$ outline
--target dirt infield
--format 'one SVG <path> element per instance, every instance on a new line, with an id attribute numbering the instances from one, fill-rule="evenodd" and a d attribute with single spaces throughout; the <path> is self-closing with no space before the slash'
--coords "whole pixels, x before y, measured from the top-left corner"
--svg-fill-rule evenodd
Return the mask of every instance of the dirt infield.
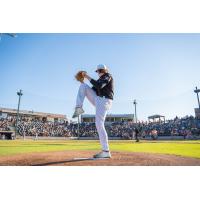
<path id="1" fill-rule="evenodd" d="M 61 152 L 35 153 L 21 154 L 7 157 L 7 156 L 0 157 L 0 165 L 3 166 L 200 166 L 200 159 L 170 155 L 161 154 L 143 153 L 114 152 L 112 154 L 112 159 L 106 159 L 96 160 L 92 159 L 92 155 L 97 152 L 89 151 L 63 151 Z"/>

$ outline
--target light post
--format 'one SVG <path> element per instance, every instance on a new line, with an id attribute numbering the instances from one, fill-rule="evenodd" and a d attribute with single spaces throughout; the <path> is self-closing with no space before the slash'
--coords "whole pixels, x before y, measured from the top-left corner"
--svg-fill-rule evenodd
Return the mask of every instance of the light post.
<path id="1" fill-rule="evenodd" d="M 133 102 L 135 109 L 135 121 L 137 124 L 137 105 L 136 98 Z"/>
<path id="2" fill-rule="evenodd" d="M 199 89 L 196 87 L 194 91 L 197 95 L 197 99 L 199 108 L 200 110 L 200 102 L 199 97 L 200 89 Z"/>
<path id="3" fill-rule="evenodd" d="M 17 116 L 15 128 L 15 139 L 16 137 L 18 132 L 18 128 L 17 128 L 19 120 L 19 112 L 20 108 L 21 98 L 23 94 L 21 88 L 19 92 L 17 92 L 18 97 L 19 95 L 18 103 Z M 25 138 L 25 134 L 23 137 Z"/>

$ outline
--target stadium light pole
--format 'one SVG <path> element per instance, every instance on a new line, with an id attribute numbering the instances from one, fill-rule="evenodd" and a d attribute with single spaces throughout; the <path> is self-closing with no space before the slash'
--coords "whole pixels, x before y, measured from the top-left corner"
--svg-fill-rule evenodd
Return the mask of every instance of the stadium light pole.
<path id="1" fill-rule="evenodd" d="M 199 89 L 196 87 L 194 91 L 197 95 L 197 99 L 199 108 L 200 110 L 200 102 L 199 97 L 200 89 Z"/>
<path id="2" fill-rule="evenodd" d="M 136 98 L 133 102 L 135 109 L 135 121 L 137 124 L 137 105 Z"/>
<path id="3" fill-rule="evenodd" d="M 21 98 L 23 94 L 21 88 L 19 92 L 17 92 L 18 97 L 19 95 L 18 103 L 17 116 L 15 128 L 15 138 L 16 138 L 18 131 L 18 127 L 17 129 L 19 118 L 19 112 L 20 108 Z M 24 138 L 26 137 L 24 136 L 23 136 Z"/>

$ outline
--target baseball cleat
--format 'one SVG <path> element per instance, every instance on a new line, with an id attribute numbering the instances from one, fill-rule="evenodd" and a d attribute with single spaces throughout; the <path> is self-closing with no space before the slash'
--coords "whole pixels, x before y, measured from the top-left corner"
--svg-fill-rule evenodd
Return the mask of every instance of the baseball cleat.
<path id="1" fill-rule="evenodd" d="M 101 158 L 99 159 L 104 158 L 111 158 L 111 155 L 109 151 L 103 151 L 93 156 L 93 158 Z"/>
<path id="2" fill-rule="evenodd" d="M 75 111 L 72 117 L 73 118 L 75 118 L 84 113 L 84 111 L 82 107 L 77 107 L 76 106 Z"/>

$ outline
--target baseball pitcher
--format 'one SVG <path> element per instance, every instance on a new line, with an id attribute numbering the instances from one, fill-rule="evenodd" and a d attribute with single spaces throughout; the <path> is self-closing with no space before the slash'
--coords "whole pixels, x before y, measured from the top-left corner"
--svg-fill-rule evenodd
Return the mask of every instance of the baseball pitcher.
<path id="1" fill-rule="evenodd" d="M 108 110 L 111 109 L 113 98 L 114 92 L 113 79 L 110 73 L 108 73 L 108 69 L 106 65 L 100 63 L 97 67 L 96 72 L 98 73 L 99 79 L 97 80 L 92 79 L 87 73 L 88 72 L 82 71 L 78 72 L 76 76 L 76 79 L 81 82 L 78 92 L 77 96 L 76 103 L 75 111 L 73 115 L 73 118 L 77 117 L 84 112 L 83 108 L 83 104 L 85 97 L 87 97 L 90 103 L 94 106 L 96 110 L 95 119 L 95 123 L 99 137 L 101 146 L 102 147 L 102 151 L 94 156 L 94 158 L 111 158 L 111 154 L 109 148 L 108 140 L 108 136 L 104 125 L 105 120 Z M 89 87 L 85 82 L 84 84 L 84 78 L 88 79 L 92 85 L 93 87 Z"/>

